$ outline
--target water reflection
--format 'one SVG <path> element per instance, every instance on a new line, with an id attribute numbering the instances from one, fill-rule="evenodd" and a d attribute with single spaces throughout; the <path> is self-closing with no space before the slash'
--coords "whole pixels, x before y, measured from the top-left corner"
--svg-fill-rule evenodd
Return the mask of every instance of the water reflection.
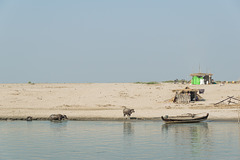
<path id="1" fill-rule="evenodd" d="M 180 146 L 182 147 L 187 147 L 185 146 L 189 147 L 187 148 L 192 155 L 193 157 L 202 156 L 203 156 L 204 152 L 202 151 L 206 150 L 210 150 L 212 145 L 211 144 L 211 139 L 209 138 L 209 134 L 208 123 L 202 122 L 201 123 L 197 123 L 169 124 L 163 124 L 162 127 L 162 131 L 166 136 L 166 138 L 171 137 L 171 141 L 175 144 L 176 147 Z"/>
<path id="2" fill-rule="evenodd" d="M 67 122 L 69 121 L 52 121 L 48 124 L 50 124 L 50 128 L 55 132 L 61 132 L 67 130 Z"/>
<path id="3" fill-rule="evenodd" d="M 134 127 L 132 123 L 130 122 L 124 121 L 123 126 L 123 134 L 126 135 L 130 135 L 134 134 Z"/>
<path id="4" fill-rule="evenodd" d="M 0 121 L 0 143 L 5 145 L 0 145 L 0 159 L 88 159 L 137 159 L 214 159 L 239 159 L 240 155 L 240 145 L 238 139 L 240 136 L 240 131 L 237 123 L 225 122 L 191 123 L 193 124 L 163 124 L 162 122 L 142 121 L 126 121 L 125 122 L 85 121 L 65 121 L 61 122 L 39 121 L 25 122 L 27 121 Z"/>
<path id="5" fill-rule="evenodd" d="M 192 134 L 198 131 L 198 130 L 202 130 L 203 131 L 208 132 L 208 123 L 206 122 L 202 122 L 200 123 L 179 123 L 167 124 L 163 124 L 162 127 L 162 131 L 167 133 L 170 132 L 174 131 L 177 132 L 182 131 L 182 133 L 190 133 Z"/>
<path id="6" fill-rule="evenodd" d="M 134 137 L 134 123 L 126 121 L 124 121 L 123 124 L 123 135 L 124 145 L 125 143 L 124 147 L 126 150 L 133 145 L 132 142 L 134 141 L 132 141 Z"/>

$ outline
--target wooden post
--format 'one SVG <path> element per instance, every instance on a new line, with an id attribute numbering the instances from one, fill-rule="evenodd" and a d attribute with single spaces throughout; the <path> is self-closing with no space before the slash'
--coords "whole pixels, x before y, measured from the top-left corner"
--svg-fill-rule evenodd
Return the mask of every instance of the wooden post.
<path id="1" fill-rule="evenodd" d="M 239 104 L 238 106 L 238 125 L 240 121 L 239 118 Z"/>

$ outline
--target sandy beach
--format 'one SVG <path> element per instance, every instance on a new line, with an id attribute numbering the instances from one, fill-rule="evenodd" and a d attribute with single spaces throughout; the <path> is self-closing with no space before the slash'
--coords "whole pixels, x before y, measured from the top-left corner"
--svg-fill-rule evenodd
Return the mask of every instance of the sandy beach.
<path id="1" fill-rule="evenodd" d="M 161 116 L 166 115 L 175 115 L 187 113 L 209 113 L 209 120 L 238 120 L 238 105 L 236 104 L 229 105 L 226 103 L 222 105 L 214 106 L 214 104 L 224 99 L 228 96 L 240 97 L 240 84 L 226 84 L 222 86 L 218 84 L 212 85 L 198 85 L 176 84 L 165 83 L 153 84 L 118 83 L 78 83 L 74 84 L 66 83 L 54 84 L 0 84 L 0 119 L 4 120 L 13 119 L 25 120 L 27 116 L 31 116 L 35 119 L 45 120 L 52 114 L 66 114 L 70 120 L 119 120 L 123 119 L 122 106 L 135 109 L 135 113 L 132 114 L 132 117 L 136 117 L 140 119 L 160 119 Z M 188 86 L 193 89 L 205 89 L 205 93 L 200 95 L 206 100 L 187 104 L 176 104 L 171 101 L 175 94 L 172 90 L 177 89 L 182 89 Z"/>

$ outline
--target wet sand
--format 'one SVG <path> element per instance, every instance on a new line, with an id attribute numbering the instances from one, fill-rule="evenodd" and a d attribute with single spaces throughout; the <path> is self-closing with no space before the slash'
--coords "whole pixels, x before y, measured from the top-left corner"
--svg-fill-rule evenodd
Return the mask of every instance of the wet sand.
<path id="1" fill-rule="evenodd" d="M 46 120 L 52 114 L 66 114 L 70 120 L 124 120 L 122 112 L 122 106 L 135 109 L 135 113 L 131 116 L 141 120 L 160 120 L 160 117 L 164 115 L 177 115 L 187 113 L 209 113 L 209 120 L 238 120 L 238 108 L 240 104 L 235 104 L 229 105 L 225 103 L 222 105 L 214 106 L 214 104 L 224 99 L 228 96 L 233 96 L 240 99 L 240 84 L 226 84 L 222 86 L 218 84 L 212 85 L 200 85 L 174 84 L 167 83 L 151 84 L 119 83 L 80 83 L 72 84 L 68 83 L 64 84 L 0 84 L 0 120 L 6 120 L 10 119 L 15 120 L 24 120 L 27 116 L 31 116 L 36 120 Z M 172 90 L 175 89 L 182 89 L 188 86 L 193 89 L 205 89 L 205 93 L 200 95 L 206 100 L 193 103 L 185 104 L 176 104 L 171 101 L 175 94 Z"/>

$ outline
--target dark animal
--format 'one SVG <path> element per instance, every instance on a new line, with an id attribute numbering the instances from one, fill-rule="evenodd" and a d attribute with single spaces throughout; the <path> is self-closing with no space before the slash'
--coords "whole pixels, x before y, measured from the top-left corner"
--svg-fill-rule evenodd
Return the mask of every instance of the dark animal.
<path id="1" fill-rule="evenodd" d="M 32 121 L 32 117 L 30 116 L 29 115 L 26 119 L 26 121 Z"/>
<path id="2" fill-rule="evenodd" d="M 126 114 L 129 118 L 131 115 L 131 114 L 135 112 L 134 109 L 130 109 L 125 107 L 124 105 L 123 107 L 123 114 L 125 118 Z"/>
<path id="3" fill-rule="evenodd" d="M 203 94 L 205 90 L 206 89 L 199 89 L 199 94 Z"/>
<path id="4" fill-rule="evenodd" d="M 50 114 L 49 120 L 52 121 L 59 121 L 63 120 L 68 119 L 66 115 L 58 114 L 52 114 L 51 116 Z"/>

